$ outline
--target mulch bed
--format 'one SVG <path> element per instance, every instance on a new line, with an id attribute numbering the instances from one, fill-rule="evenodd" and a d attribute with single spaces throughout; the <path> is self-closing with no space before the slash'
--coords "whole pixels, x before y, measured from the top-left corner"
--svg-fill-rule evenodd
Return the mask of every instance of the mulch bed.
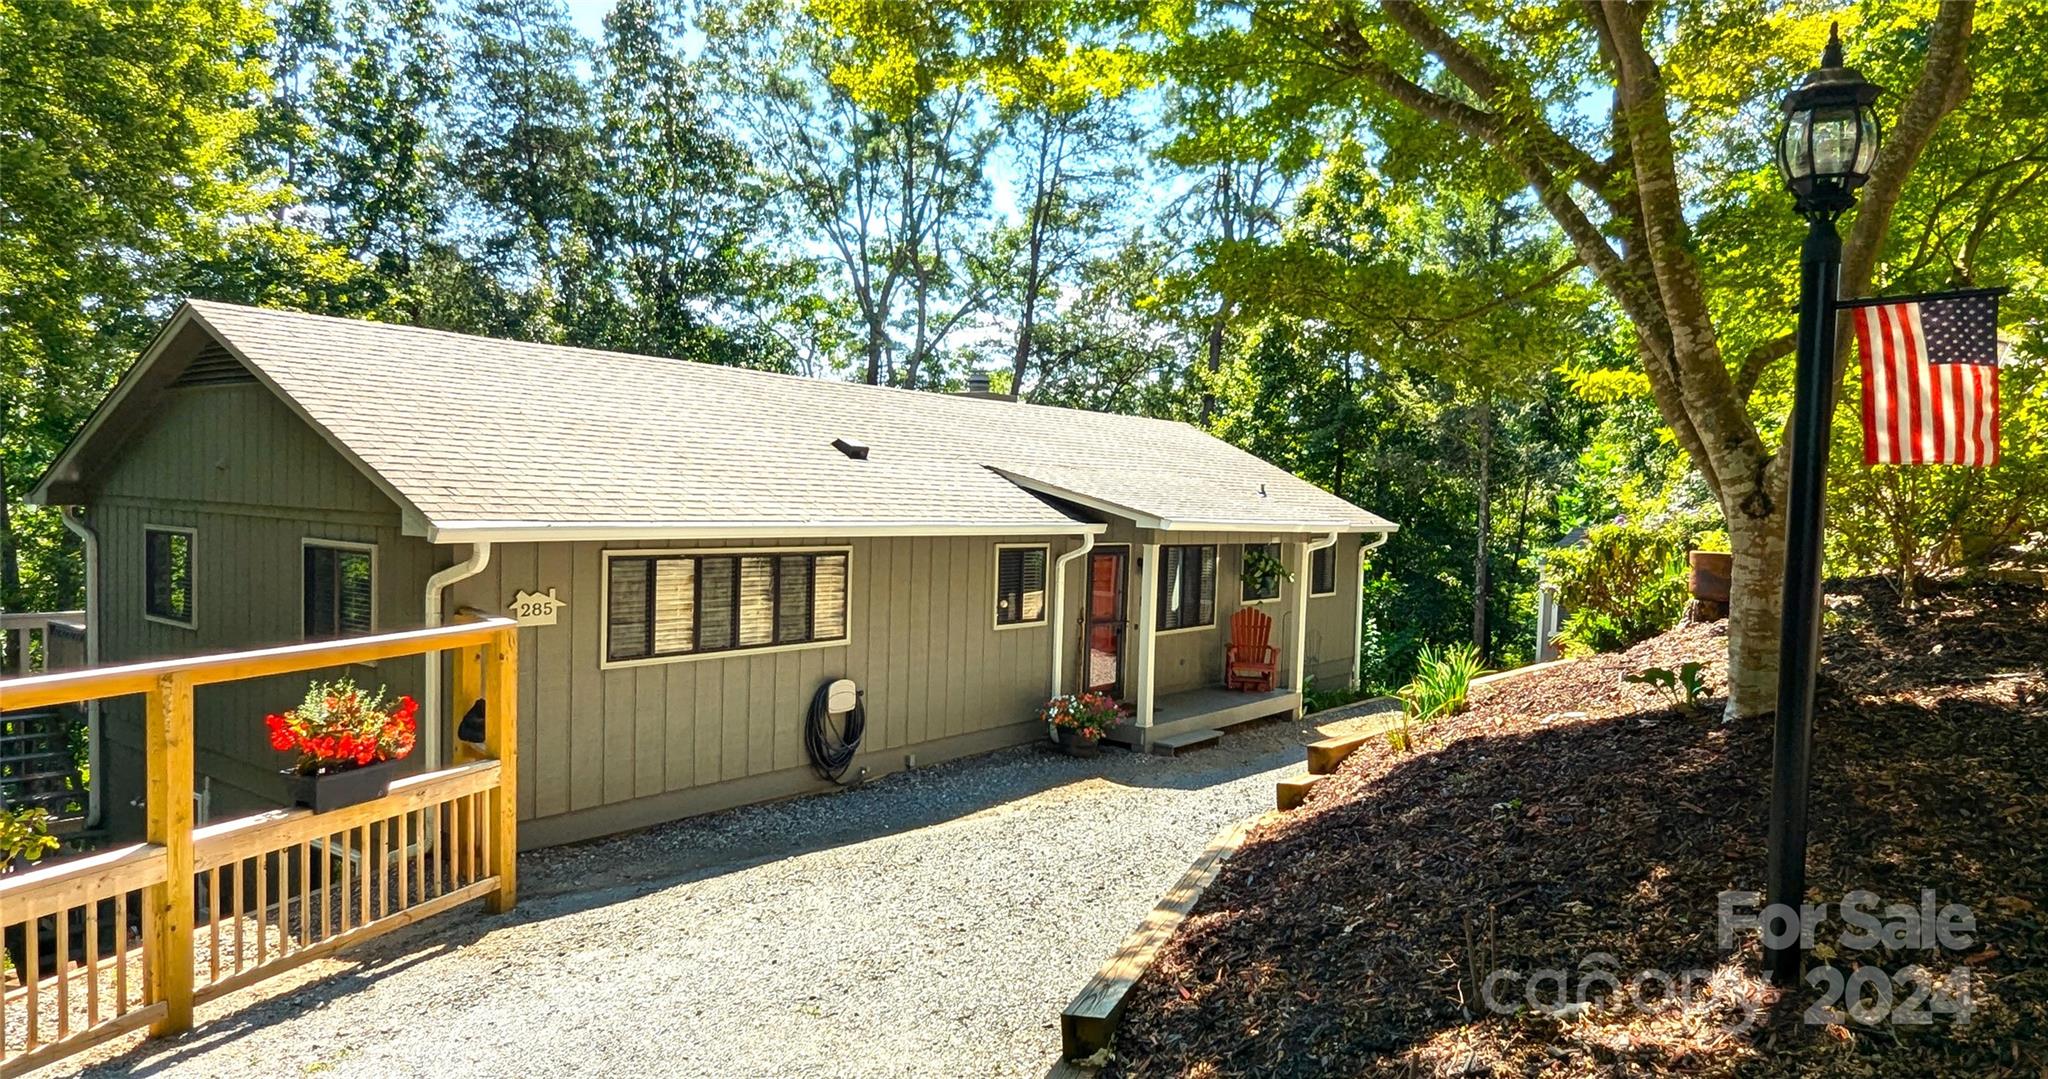
<path id="1" fill-rule="evenodd" d="M 1835 902 L 1856 887 L 1893 902 L 1917 903 L 1924 888 L 1975 913 L 1978 938 L 1967 950 L 1861 950 L 1831 959 L 1846 974 L 1867 963 L 1895 978 L 1918 962 L 1952 986 L 1951 971 L 1968 970 L 1973 1013 L 1965 1024 L 1938 1014 L 1928 1026 L 1802 1022 L 1819 989 L 1775 993 L 1761 981 L 1756 933 L 1738 933 L 1732 951 L 1717 945 L 1718 895 L 1726 889 L 1762 890 L 1770 766 L 1768 722 L 1722 723 L 1717 700 L 1687 711 L 1621 675 L 1696 659 L 1725 687 L 1724 627 L 1688 626 L 1623 653 L 1596 657 L 1475 689 L 1471 711 L 1423 731 L 1413 755 L 1374 745 L 1357 754 L 1296 813 L 1253 833 L 1134 993 L 1106 1075 L 1631 1075 L 2048 1076 L 2048 615 L 2048 591 L 2019 585 L 1950 586 L 1904 611 L 1884 584 L 1858 580 L 1832 586 L 1816 743 L 1809 900 Z M 1648 980 L 1629 1004 L 1631 976 L 1640 971 L 1702 972 L 1690 992 L 1668 994 Z M 1485 976 L 1498 968 L 1521 973 L 1495 986 L 1507 1014 L 1483 1006 Z M 1532 1006 L 1524 992 L 1544 968 L 1572 972 L 1565 989 L 1541 983 Z M 1833 919 L 1818 930 L 1824 946 L 1846 927 Z M 1619 978 L 1619 992 L 1584 974 L 1599 969 Z"/>

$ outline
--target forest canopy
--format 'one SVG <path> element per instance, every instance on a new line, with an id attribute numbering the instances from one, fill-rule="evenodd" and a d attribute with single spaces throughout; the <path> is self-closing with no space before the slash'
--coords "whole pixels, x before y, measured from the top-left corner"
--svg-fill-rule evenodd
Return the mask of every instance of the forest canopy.
<path id="1" fill-rule="evenodd" d="M 0 226 L 0 609 L 55 610 L 80 604 L 82 567 L 59 519 L 22 498 L 180 298 L 203 297 L 945 392 L 977 372 L 1026 401 L 1172 417 L 1200 425 L 1402 525 L 1367 567 L 1366 682 L 1398 685 L 1422 644 L 1473 640 L 1494 667 L 1534 654 L 1534 603 L 1549 553 L 1600 526 L 1655 534 L 1631 550 L 1763 544 L 1783 521 L 1739 508 L 1771 495 L 1790 388 L 1792 304 L 1802 228 L 1769 160 L 1778 99 L 1817 60 L 1830 23 L 1839 22 L 1852 64 L 1886 88 L 1891 160 L 1849 228 L 1852 287 L 1870 293 L 2006 284 L 2005 460 L 1994 469 L 1864 469 L 1857 451 L 1855 364 L 1842 388 L 1831 496 L 1830 572 L 1882 572 L 1898 584 L 2034 555 L 2048 526 L 2048 392 L 2039 312 L 2048 208 L 2048 88 L 2031 68 L 2048 39 L 2018 3 L 1665 3 L 1609 18 L 1565 3 L 1287 4 L 841 0 L 621 0 L 572 8 L 559 0 L 86 0 L 0 5 Z"/>

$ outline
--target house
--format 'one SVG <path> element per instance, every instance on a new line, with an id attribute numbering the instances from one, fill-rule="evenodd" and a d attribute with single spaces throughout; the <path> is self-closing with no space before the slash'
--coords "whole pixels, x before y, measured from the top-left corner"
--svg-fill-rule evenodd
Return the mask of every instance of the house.
<path id="1" fill-rule="evenodd" d="M 1095 688 L 1130 702 L 1132 744 L 1299 709 L 1305 684 L 1356 681 L 1362 553 L 1396 526 L 1217 439 L 1177 422 L 869 386 L 193 300 L 179 309 L 34 490 L 34 501 L 61 507 L 88 551 L 88 645 L 98 662 L 118 662 L 439 623 L 473 610 L 521 617 L 519 809 L 528 846 L 568 841 L 828 786 L 809 769 L 803 737 L 808 703 L 820 685 L 846 677 L 864 693 L 867 726 L 853 773 L 870 775 L 1046 737 L 1034 712 L 1049 694 Z M 202 810 L 216 817 L 276 803 L 283 759 L 266 745 L 262 716 L 297 702 L 303 681 L 203 688 L 196 721 Z M 450 760 L 453 722 L 471 702 L 446 700 L 447 659 L 348 672 L 422 700 L 422 766 Z M 1219 688 L 1228 620 L 1244 604 L 1271 613 L 1281 670 L 1271 693 L 1227 693 Z M 104 703 L 96 769 L 111 825 L 131 817 L 140 764 L 139 701 Z M 1286 574 L 1245 574 L 1276 559 Z"/>

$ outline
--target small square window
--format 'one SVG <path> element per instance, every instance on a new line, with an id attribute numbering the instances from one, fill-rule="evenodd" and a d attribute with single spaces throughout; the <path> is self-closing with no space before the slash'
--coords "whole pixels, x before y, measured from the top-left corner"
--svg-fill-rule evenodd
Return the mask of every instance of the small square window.
<path id="1" fill-rule="evenodd" d="M 372 549 L 334 544 L 307 543 L 304 548 L 303 634 L 308 639 L 330 638 L 371 633 L 374 627 L 374 559 Z"/>
<path id="2" fill-rule="evenodd" d="M 1312 553 L 1311 582 L 1311 594 L 1317 596 L 1330 595 L 1336 593 L 1337 561 L 1337 547 L 1334 545 L 1316 550 Z"/>
<path id="3" fill-rule="evenodd" d="M 1047 548 L 1042 546 L 1002 547 L 997 550 L 997 588 L 995 618 L 997 626 L 1010 626 L 1042 623 L 1045 619 L 1045 604 L 1047 585 Z"/>
<path id="4" fill-rule="evenodd" d="M 189 529 L 146 527 L 145 532 L 145 574 L 146 582 L 145 613 L 150 619 L 190 628 L 195 625 L 194 580 L 195 532 Z"/>

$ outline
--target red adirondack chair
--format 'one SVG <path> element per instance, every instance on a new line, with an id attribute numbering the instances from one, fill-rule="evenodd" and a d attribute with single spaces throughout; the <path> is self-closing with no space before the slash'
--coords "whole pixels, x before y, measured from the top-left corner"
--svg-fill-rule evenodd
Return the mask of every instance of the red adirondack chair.
<path id="1" fill-rule="evenodd" d="M 1247 607 L 1239 610 L 1231 619 L 1231 638 L 1226 650 L 1224 680 L 1225 688 L 1246 691 L 1269 691 L 1275 687 L 1278 650 L 1269 643 L 1273 618 L 1254 608 Z"/>

